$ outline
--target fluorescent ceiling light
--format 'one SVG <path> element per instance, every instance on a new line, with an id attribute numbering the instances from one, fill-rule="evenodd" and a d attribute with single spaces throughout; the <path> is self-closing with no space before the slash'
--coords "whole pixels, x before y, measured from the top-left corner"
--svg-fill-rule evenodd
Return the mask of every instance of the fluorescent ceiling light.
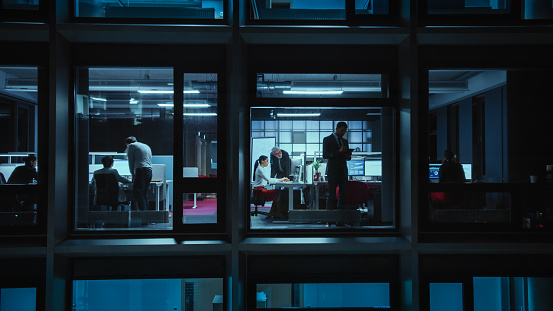
<path id="1" fill-rule="evenodd" d="M 91 97 L 92 100 L 105 102 L 108 100 L 104 98 L 93 97 Z"/>
<path id="2" fill-rule="evenodd" d="M 320 113 L 277 113 L 277 117 L 316 117 L 320 116 Z"/>
<path id="3" fill-rule="evenodd" d="M 203 108 L 205 108 L 212 107 L 208 104 L 183 104 L 183 107 Z M 157 105 L 161 107 L 172 107 L 175 105 L 172 103 L 158 103 Z"/>
<path id="4" fill-rule="evenodd" d="M 304 95 L 339 95 L 343 93 L 343 91 L 293 91 L 289 90 L 291 91 L 283 91 L 283 94 L 287 94 Z"/>
<path id="5" fill-rule="evenodd" d="M 39 91 L 35 88 L 4 88 L 5 91 L 14 92 L 37 92 Z"/>
<path id="6" fill-rule="evenodd" d="M 217 116 L 217 113 L 183 113 L 183 116 Z"/>
<path id="7" fill-rule="evenodd" d="M 138 90 L 139 93 L 144 94 L 172 94 L 175 92 L 171 90 Z M 182 92 L 185 94 L 198 94 L 201 92 L 197 90 L 186 90 Z"/>

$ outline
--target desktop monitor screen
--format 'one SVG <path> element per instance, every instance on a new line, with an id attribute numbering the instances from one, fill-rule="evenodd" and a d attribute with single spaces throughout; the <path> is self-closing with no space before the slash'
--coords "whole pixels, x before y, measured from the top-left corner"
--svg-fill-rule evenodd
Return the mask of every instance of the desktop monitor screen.
<path id="1" fill-rule="evenodd" d="M 472 164 L 468 163 L 469 164 L 462 164 L 463 170 L 464 170 L 465 178 L 470 181 L 471 179 L 472 181 Z"/>
<path id="2" fill-rule="evenodd" d="M 430 164 L 429 167 L 429 178 L 432 179 L 439 179 L 439 169 L 441 165 L 442 164 Z"/>
<path id="3" fill-rule="evenodd" d="M 382 176 L 382 161 L 380 160 L 369 160 L 365 161 L 365 176 Z"/>
<path id="4" fill-rule="evenodd" d="M 365 176 L 365 172 L 364 171 L 365 165 L 364 160 L 349 160 L 351 161 L 347 161 L 348 171 L 348 175 L 351 176 Z"/>

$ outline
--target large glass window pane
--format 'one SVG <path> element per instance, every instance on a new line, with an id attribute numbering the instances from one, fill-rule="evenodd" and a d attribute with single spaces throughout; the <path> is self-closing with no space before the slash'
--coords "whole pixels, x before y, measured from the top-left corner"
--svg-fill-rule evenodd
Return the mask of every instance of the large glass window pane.
<path id="1" fill-rule="evenodd" d="M 110 229 L 115 230 L 123 229 L 172 230 L 172 220 L 170 210 L 172 203 L 173 155 L 173 68 L 82 68 L 77 71 L 76 120 L 75 119 L 77 146 L 77 199 L 76 222 L 77 229 L 102 230 Z M 138 142 L 130 144 L 126 139 L 132 136 Z M 151 153 L 151 159 L 148 159 L 147 153 Z"/>
<path id="2" fill-rule="evenodd" d="M 202 278 L 198 279 L 131 279 L 109 280 L 74 280 L 72 286 L 72 310 L 87 310 L 91 311 L 112 310 L 214 310 L 223 309 L 223 280 L 219 278 Z"/>
<path id="3" fill-rule="evenodd" d="M 38 67 L 0 66 L 0 129 L 1 133 L 0 138 L 0 185 L 8 184 L 13 185 L 25 185 L 25 187 L 12 188 L 3 185 L 0 193 L 0 209 L 3 213 L 0 219 L 0 226 L 27 225 L 32 225 L 36 224 L 37 205 L 39 201 L 38 188 L 37 184 L 42 184 L 46 176 L 39 175 L 38 132 Z"/>
<path id="4" fill-rule="evenodd" d="M 505 14 L 509 13 L 510 1 L 508 0 L 453 0 L 449 1 L 437 0 L 428 0 L 428 14 Z"/>
<path id="5" fill-rule="evenodd" d="M 443 310 L 456 311 L 463 311 L 463 283 L 430 283 L 430 311 L 439 311 Z"/>
<path id="6" fill-rule="evenodd" d="M 5 311 L 36 311 L 36 292 L 36 288 L 0 288 L 0 310 Z"/>
<path id="7" fill-rule="evenodd" d="M 257 309 L 297 308 L 304 309 L 309 308 L 313 309 L 328 308 L 367 308 L 384 309 L 391 308 L 390 299 L 390 291 L 388 283 L 297 283 L 293 284 L 257 284 L 257 299 L 256 303 Z"/>
<path id="8" fill-rule="evenodd" d="M 534 20 L 541 19 L 549 20 L 553 18 L 553 1 L 545 0 L 523 0 L 523 13 L 524 11 L 523 18 L 526 19 L 530 19 Z"/>
<path id="9" fill-rule="evenodd" d="M 4 9 L 17 10 L 38 10 L 39 8 L 39 0 L 4 0 L 0 2 L 0 8 Z"/>
<path id="10" fill-rule="evenodd" d="M 111 0 L 98 0 L 94 1 L 86 0 L 75 0 L 75 17 L 82 17 L 109 18 L 133 18 L 184 19 L 222 19 L 224 16 L 224 4 L 223 0 L 197 0 L 193 1 L 183 0 L 167 0 L 163 1 L 141 0 L 127 0 L 123 1 Z"/>
<path id="11" fill-rule="evenodd" d="M 257 98 L 333 98 L 337 99 L 346 98 L 382 98 L 387 97 L 387 91 L 382 83 L 382 78 L 380 74 L 286 74 L 258 73 L 257 84 Z"/>
<path id="12" fill-rule="evenodd" d="M 183 196 L 183 224 L 202 224 L 217 223 L 217 211 L 218 213 L 217 197 L 217 193 L 185 193 Z"/>
<path id="13" fill-rule="evenodd" d="M 185 171 L 190 172 L 197 168 L 195 176 L 194 173 L 185 173 L 184 177 L 216 177 L 217 175 L 217 113 L 218 109 L 217 82 L 217 73 L 212 73 L 200 74 L 188 73 L 184 75 L 184 92 L 183 115 L 184 128 L 183 131 L 183 163 Z"/>
<path id="14" fill-rule="evenodd" d="M 391 109 L 369 108 L 318 108 L 296 107 L 292 108 L 252 107 L 250 111 L 252 123 L 276 117 L 280 124 L 321 122 L 320 131 L 311 129 L 307 132 L 296 131 L 293 126 L 281 126 L 277 137 L 254 137 L 252 131 L 251 152 L 251 229 L 285 230 L 292 229 L 326 229 L 326 223 L 347 223 L 353 227 L 369 229 L 380 228 L 393 228 L 392 167 L 392 144 L 382 144 L 382 137 L 387 137 L 393 142 L 392 130 L 387 126 L 391 124 Z M 378 138 L 370 142 L 373 152 L 362 152 L 362 144 L 349 144 L 354 151 L 348 165 L 348 194 L 364 193 L 368 196 L 348 205 L 346 209 L 334 210 L 326 204 L 329 193 L 328 187 L 327 160 L 323 158 L 323 140 L 334 132 L 325 129 L 335 125 L 334 120 L 344 120 L 348 125 L 351 121 L 358 125 L 361 121 L 371 123 L 370 130 L 373 136 Z M 355 132 L 347 131 L 344 137 L 349 141 L 360 140 L 365 130 L 359 130 Z M 259 173 L 256 179 L 255 162 L 266 158 L 266 165 L 256 167 L 269 179 L 268 183 L 262 181 Z M 274 146 L 280 147 L 283 155 L 279 158 L 271 152 Z M 264 187 L 261 202 L 256 195 L 256 188 Z M 278 181 L 285 176 L 292 181 Z M 291 136 L 294 142 L 288 143 Z M 343 228 L 334 225 L 330 228 Z"/>
<path id="15" fill-rule="evenodd" d="M 255 0 L 250 2 L 251 8 L 251 13 L 250 18 L 253 20 L 312 20 L 316 21 L 335 20 L 346 20 L 346 0 L 309 1 L 275 0 L 270 1 L 260 0 Z M 388 0 L 355 0 L 355 14 L 364 15 L 371 15 L 388 14 Z"/>

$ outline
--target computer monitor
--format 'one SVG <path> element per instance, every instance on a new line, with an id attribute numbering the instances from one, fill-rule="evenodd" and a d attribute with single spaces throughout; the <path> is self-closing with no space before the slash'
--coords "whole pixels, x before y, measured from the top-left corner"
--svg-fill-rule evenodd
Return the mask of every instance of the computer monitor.
<path id="1" fill-rule="evenodd" d="M 439 171 L 441 164 L 430 164 L 429 167 L 429 177 L 431 180 L 435 180 L 439 179 Z"/>
<path id="2" fill-rule="evenodd" d="M 380 160 L 366 160 L 365 163 L 365 176 L 374 176 L 379 177 L 377 176 L 382 176 L 382 161 Z"/>
<path id="3" fill-rule="evenodd" d="M 462 164 L 463 170 L 464 170 L 465 178 L 470 181 L 471 179 L 472 181 L 472 164 L 470 163 L 466 163 L 468 164 Z"/>
<path id="4" fill-rule="evenodd" d="M 351 161 L 347 161 L 348 171 L 348 175 L 351 176 L 365 176 L 365 165 L 364 160 L 349 160 Z"/>

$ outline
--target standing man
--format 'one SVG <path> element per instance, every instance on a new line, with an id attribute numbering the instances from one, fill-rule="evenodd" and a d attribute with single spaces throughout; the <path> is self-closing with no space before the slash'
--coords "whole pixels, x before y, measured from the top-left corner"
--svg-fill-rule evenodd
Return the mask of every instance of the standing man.
<path id="1" fill-rule="evenodd" d="M 271 178 L 280 178 L 289 177 L 290 173 L 290 167 L 291 163 L 289 153 L 285 151 L 276 146 L 271 149 L 270 164 L 271 162 Z"/>
<path id="2" fill-rule="evenodd" d="M 135 205 L 139 211 L 148 209 L 149 202 L 148 197 L 149 184 L 152 178 L 152 155 L 150 147 L 143 143 L 138 142 L 134 136 L 126 137 L 127 154 L 130 171 L 133 177 L 133 189 Z"/>
<path id="3" fill-rule="evenodd" d="M 347 124 L 344 122 L 337 123 L 335 132 L 323 139 L 323 158 L 327 160 L 327 168 L 328 190 L 329 194 L 327 202 L 327 209 L 343 208 L 343 202 L 345 202 L 347 193 L 347 185 L 348 177 L 347 160 L 351 160 L 351 153 L 349 150 L 348 140 L 343 137 L 347 130 Z M 339 197 L 338 204 L 336 204 L 336 187 L 339 186 Z"/>

